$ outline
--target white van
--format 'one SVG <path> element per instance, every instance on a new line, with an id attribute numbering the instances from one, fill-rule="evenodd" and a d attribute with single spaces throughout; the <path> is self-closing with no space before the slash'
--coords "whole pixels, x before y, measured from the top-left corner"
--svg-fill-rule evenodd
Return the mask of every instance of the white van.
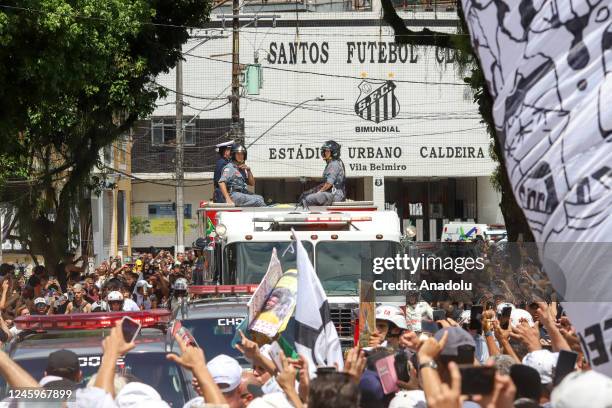
<path id="1" fill-rule="evenodd" d="M 481 224 L 459 221 L 455 221 L 444 225 L 441 237 L 441 242 L 447 242 L 470 241 L 479 236 L 486 240 L 490 240 L 497 241 L 506 237 L 507 233 L 504 225 L 490 224 Z"/>

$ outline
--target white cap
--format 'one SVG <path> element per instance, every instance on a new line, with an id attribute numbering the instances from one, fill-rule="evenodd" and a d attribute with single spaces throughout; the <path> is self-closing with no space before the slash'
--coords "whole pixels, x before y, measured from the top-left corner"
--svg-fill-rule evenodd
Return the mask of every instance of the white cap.
<path id="1" fill-rule="evenodd" d="M 220 386 L 222 392 L 226 393 L 232 391 L 238 387 L 241 381 L 242 369 L 238 361 L 233 358 L 223 354 L 221 354 L 208 362 L 207 367 L 214 381 L 217 385 L 226 384 L 226 386 L 222 388 Z"/>
<path id="2" fill-rule="evenodd" d="M 47 305 L 47 303 L 46 299 L 42 297 L 39 297 L 34 300 L 34 305 L 40 304 L 41 303 L 45 303 L 43 304 Z"/>
<path id="3" fill-rule="evenodd" d="M 116 301 L 123 301 L 124 299 L 123 295 L 118 291 L 111 291 L 107 296 L 107 302 Z"/>
<path id="4" fill-rule="evenodd" d="M 526 365 L 535 369 L 539 373 L 542 384 L 551 384 L 553 381 L 553 376 L 554 368 L 556 367 L 558 358 L 558 353 L 553 353 L 548 350 L 543 349 L 530 352 L 522 359 L 522 364 Z"/>
<path id="5" fill-rule="evenodd" d="M 170 407 L 167 403 L 162 400 L 160 394 L 152 387 L 146 384 L 138 382 L 131 382 L 124 386 L 116 397 L 115 402 L 119 408 L 131 408 L 142 407 L 153 408 Z"/>
<path id="6" fill-rule="evenodd" d="M 391 322 L 395 324 L 398 328 L 406 330 L 407 328 L 405 315 L 400 308 L 396 306 L 386 305 L 381 305 L 376 308 L 376 314 L 375 316 L 376 320 L 383 320 Z"/>
<path id="7" fill-rule="evenodd" d="M 395 397 L 391 401 L 388 408 L 427 408 L 425 395 L 422 390 L 415 390 L 407 391 L 403 390 L 395 394 Z"/>
<path id="8" fill-rule="evenodd" d="M 511 327 L 517 327 L 520 325 L 520 321 L 523 319 L 527 320 L 528 323 L 530 327 L 536 326 L 531 315 L 529 312 L 523 309 L 513 309 L 510 316 L 510 323 Z"/>
<path id="9" fill-rule="evenodd" d="M 233 141 L 226 141 L 228 142 L 223 142 L 216 145 L 215 144 L 215 148 L 227 147 L 231 147 L 234 143 Z"/>
<path id="10" fill-rule="evenodd" d="M 551 403 L 554 408 L 580 408 L 587 406 L 590 408 L 606 408 L 612 406 L 612 379 L 602 374 L 593 371 L 571 372 L 553 391 L 551 397 Z"/>
<path id="11" fill-rule="evenodd" d="M 501 315 L 504 308 L 509 307 L 513 310 L 515 309 L 515 307 L 512 303 L 504 302 L 497 305 L 496 310 L 497 315 Z"/>
<path id="12" fill-rule="evenodd" d="M 136 287 L 143 287 L 152 288 L 152 284 L 151 286 L 146 280 L 140 280 L 136 282 Z"/>

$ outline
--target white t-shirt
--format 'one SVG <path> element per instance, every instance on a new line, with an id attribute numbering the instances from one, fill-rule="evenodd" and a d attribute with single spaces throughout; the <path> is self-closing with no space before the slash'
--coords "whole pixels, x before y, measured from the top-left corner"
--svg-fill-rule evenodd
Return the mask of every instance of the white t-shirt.
<path id="1" fill-rule="evenodd" d="M 127 298 L 128 299 L 124 299 L 123 307 L 123 311 L 129 312 L 132 311 L 140 311 L 140 309 L 138 305 L 131 299 Z"/>

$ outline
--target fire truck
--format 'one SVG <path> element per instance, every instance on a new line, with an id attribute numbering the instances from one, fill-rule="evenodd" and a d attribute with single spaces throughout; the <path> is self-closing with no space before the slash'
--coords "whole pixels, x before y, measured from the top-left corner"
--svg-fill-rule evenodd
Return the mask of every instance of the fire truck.
<path id="1" fill-rule="evenodd" d="M 267 269 L 273 248 L 275 248 L 284 271 L 296 267 L 296 253 L 292 230 L 306 249 L 329 300 L 332 318 L 344 343 L 353 342 L 354 311 L 359 305 L 359 279 L 372 277 L 373 259 L 379 257 L 394 257 L 402 251 L 402 235 L 398 215 L 392 211 L 379 210 L 370 202 L 343 202 L 324 207 L 311 207 L 306 210 L 297 210 L 293 205 L 257 208 L 240 207 L 202 202 L 198 211 L 200 234 L 205 240 L 205 261 L 203 286 L 198 292 L 223 290 L 237 293 L 241 290 L 253 290 L 263 277 Z M 376 302 L 404 303 L 406 295 L 376 291 Z M 390 280 L 399 279 L 397 271 L 387 271 L 386 278 Z"/>

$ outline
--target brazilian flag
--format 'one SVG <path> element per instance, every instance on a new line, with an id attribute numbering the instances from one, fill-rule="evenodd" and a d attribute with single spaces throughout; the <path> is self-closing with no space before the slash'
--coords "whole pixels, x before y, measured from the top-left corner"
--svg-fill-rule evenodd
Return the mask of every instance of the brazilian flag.
<path id="1" fill-rule="evenodd" d="M 215 227 L 213 223 L 210 218 L 211 217 L 207 217 L 206 220 L 206 229 L 205 236 L 209 236 L 214 232 L 215 228 Z"/>

